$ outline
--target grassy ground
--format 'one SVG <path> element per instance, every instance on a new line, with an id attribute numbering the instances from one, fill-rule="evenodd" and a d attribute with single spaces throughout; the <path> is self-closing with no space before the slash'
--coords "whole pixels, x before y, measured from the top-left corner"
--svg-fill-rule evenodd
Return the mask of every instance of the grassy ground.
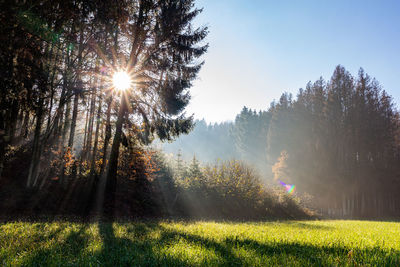
<path id="1" fill-rule="evenodd" d="M 0 266 L 41 266 L 45 265 L 56 266 L 191 266 L 203 265 L 218 266 L 269 266 L 273 265 L 288 266 L 400 266 L 400 223 L 355 221 L 288 221 L 286 222 L 237 223 L 195 222 L 107 223 L 42 222 L 38 223 L 17 222 L 0 224 Z"/>

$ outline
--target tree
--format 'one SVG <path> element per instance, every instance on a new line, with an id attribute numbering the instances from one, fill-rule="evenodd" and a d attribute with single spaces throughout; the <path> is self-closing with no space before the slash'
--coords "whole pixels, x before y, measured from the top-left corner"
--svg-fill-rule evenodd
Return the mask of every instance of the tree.
<path id="1" fill-rule="evenodd" d="M 207 45 L 199 45 L 207 34 L 207 27 L 192 29 L 191 21 L 201 12 L 200 8 L 195 10 L 193 1 L 174 0 L 167 1 L 144 0 L 137 2 L 131 2 L 129 14 L 126 21 L 120 23 L 120 36 L 128 40 L 129 51 L 121 51 L 121 56 L 126 63 L 122 68 L 132 75 L 134 85 L 131 92 L 120 92 L 121 99 L 111 151 L 107 176 L 106 197 L 106 213 L 111 214 L 114 205 L 119 149 L 123 133 L 122 128 L 128 119 L 128 124 L 135 129 L 141 129 L 136 133 L 144 143 L 150 142 L 155 134 L 162 140 L 168 140 L 190 130 L 192 126 L 192 117 L 186 117 L 183 111 L 190 98 L 188 89 L 203 63 L 196 60 L 207 51 Z"/>

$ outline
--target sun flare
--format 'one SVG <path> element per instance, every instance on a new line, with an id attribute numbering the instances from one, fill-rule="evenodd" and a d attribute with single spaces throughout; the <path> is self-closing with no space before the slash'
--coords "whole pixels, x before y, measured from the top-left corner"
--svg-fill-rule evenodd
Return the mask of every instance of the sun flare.
<path id="1" fill-rule="evenodd" d="M 117 89 L 121 91 L 123 91 L 127 89 L 131 86 L 131 79 L 128 73 L 124 71 L 117 71 L 119 72 L 115 72 L 112 79 L 113 83 L 113 86 Z"/>

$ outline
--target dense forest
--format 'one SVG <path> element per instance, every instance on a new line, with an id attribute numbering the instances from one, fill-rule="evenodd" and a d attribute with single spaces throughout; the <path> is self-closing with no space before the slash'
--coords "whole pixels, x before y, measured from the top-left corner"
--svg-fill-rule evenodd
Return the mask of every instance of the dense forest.
<path id="1" fill-rule="evenodd" d="M 0 52 L 1 84 L 0 109 L 0 181 L 6 179 L 25 179 L 25 188 L 35 190 L 42 189 L 48 185 L 49 180 L 57 181 L 62 188 L 71 188 L 82 175 L 87 176 L 85 190 L 90 192 L 90 200 L 103 189 L 105 201 L 105 212 L 115 205 L 115 196 L 118 166 L 120 162 L 120 148 L 128 153 L 125 159 L 134 163 L 138 146 L 150 143 L 155 136 L 161 140 L 169 139 L 189 131 L 192 125 L 192 118 L 185 116 L 184 109 L 190 98 L 188 89 L 203 63 L 200 58 L 206 51 L 208 45 L 203 41 L 208 31 L 206 27 L 193 28 L 192 21 L 202 10 L 194 7 L 193 1 L 158 1 L 154 0 L 132 1 L 64 1 L 2 1 L 0 8 L 1 29 Z M 122 71 L 128 73 L 132 82 L 127 91 L 119 90 L 112 82 L 114 74 Z"/>
<path id="2" fill-rule="evenodd" d="M 195 7 L 194 1 L 180 0 L 102 1 L 64 0 L 60 1 L 3 1 L 0 5 L 0 76 L 0 216 L 23 216 L 27 217 L 60 215 L 85 217 L 100 216 L 110 219 L 117 217 L 165 216 L 186 216 L 229 218 L 238 217 L 255 218 L 308 216 L 308 212 L 300 207 L 294 199 L 266 189 L 251 168 L 237 161 L 219 163 L 205 171 L 196 160 L 188 171 L 183 171 L 182 165 L 170 164 L 163 154 L 147 146 L 155 140 L 172 140 L 182 134 L 187 133 L 193 128 L 193 118 L 184 112 L 190 98 L 189 89 L 203 64 L 202 57 L 209 47 L 205 40 L 208 33 L 207 27 L 194 27 L 193 20 L 202 10 Z"/>
<path id="3" fill-rule="evenodd" d="M 257 112 L 245 107 L 233 122 L 208 125 L 204 120 L 193 123 L 193 116 L 186 115 L 185 108 L 190 100 L 190 89 L 204 62 L 202 57 L 207 51 L 207 27 L 194 25 L 193 21 L 202 10 L 196 7 L 193 0 L 143 0 L 137 1 L 59 0 L 53 1 L 4 1 L 0 3 L 0 163 L 0 216 L 67 215 L 92 216 L 103 215 L 107 218 L 137 216 L 171 216 L 229 218 L 301 218 L 316 214 L 344 217 L 397 217 L 400 199 L 396 193 L 400 188 L 400 118 L 391 98 L 378 83 L 361 70 L 356 78 L 339 65 L 329 81 L 319 80 L 301 89 L 295 99 L 286 93 L 264 111 Z M 154 143 L 163 145 L 166 151 L 175 153 L 175 159 L 153 148 Z M 126 84 L 119 86 L 115 77 L 125 80 Z M 290 192 L 280 186 L 290 186 Z"/>
<path id="4" fill-rule="evenodd" d="M 196 122 L 196 126 L 190 134 L 181 137 L 175 142 L 163 146 L 168 153 L 180 154 L 188 159 L 194 155 L 202 162 L 216 159 L 226 160 L 234 158 L 241 159 L 255 166 L 264 177 L 263 181 L 269 185 L 277 185 L 279 181 L 295 184 L 298 196 L 307 195 L 312 197 L 313 206 L 324 214 L 332 216 L 367 217 L 399 217 L 400 198 L 397 193 L 400 188 L 400 116 L 390 96 L 381 87 L 377 81 L 360 69 L 357 77 L 353 77 L 343 66 L 337 66 L 330 80 L 325 82 L 322 78 L 313 83 L 309 82 L 305 89 L 299 89 L 296 99 L 284 92 L 278 102 L 272 102 L 268 109 L 259 112 L 244 107 L 233 122 L 209 125 L 204 120 Z"/>
<path id="5" fill-rule="evenodd" d="M 400 1 L 392 0 L 366 4 L 362 1 L 225 1 L 203 0 L 0 0 L 0 266 L 400 266 L 400 110 L 394 99 L 400 98 L 395 75 L 399 70 L 398 43 Z M 357 65 L 373 71 L 382 84 L 362 69 L 351 73 L 344 67 Z M 316 73 L 326 76 L 305 84 Z M 296 89 L 285 93 L 282 88 Z"/>

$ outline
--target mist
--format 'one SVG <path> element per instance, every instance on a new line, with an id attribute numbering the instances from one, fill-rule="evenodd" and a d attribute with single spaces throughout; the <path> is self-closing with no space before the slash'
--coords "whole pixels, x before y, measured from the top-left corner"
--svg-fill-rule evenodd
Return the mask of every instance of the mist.
<path id="1" fill-rule="evenodd" d="M 390 96 L 384 91 L 376 80 L 372 78 L 361 69 L 356 76 L 351 75 L 343 66 L 337 66 L 330 80 L 326 81 L 321 78 L 313 83 L 309 82 L 304 89 L 300 89 L 295 97 L 287 93 L 283 93 L 279 100 L 273 102 L 264 110 L 257 111 L 244 107 L 233 122 L 207 124 L 205 120 L 197 120 L 194 129 L 190 134 L 179 137 L 175 142 L 162 144 L 165 153 L 171 153 L 188 161 L 194 157 L 204 163 L 209 163 L 218 160 L 238 159 L 255 168 L 264 183 L 268 186 L 278 185 L 280 181 L 296 185 L 296 195 L 300 197 L 306 196 L 312 198 L 313 208 L 328 216 L 353 217 L 395 217 L 397 208 L 400 203 L 400 199 L 396 193 L 399 189 L 400 158 L 399 129 L 399 114 Z"/>

